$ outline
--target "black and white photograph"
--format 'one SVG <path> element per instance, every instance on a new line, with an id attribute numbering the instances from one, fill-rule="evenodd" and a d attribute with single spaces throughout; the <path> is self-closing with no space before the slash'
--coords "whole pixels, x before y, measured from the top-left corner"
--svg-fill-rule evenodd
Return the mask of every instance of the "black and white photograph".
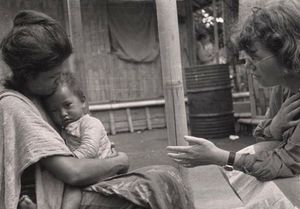
<path id="1" fill-rule="evenodd" d="M 0 0 L 0 209 L 300 209 L 300 0 Z"/>

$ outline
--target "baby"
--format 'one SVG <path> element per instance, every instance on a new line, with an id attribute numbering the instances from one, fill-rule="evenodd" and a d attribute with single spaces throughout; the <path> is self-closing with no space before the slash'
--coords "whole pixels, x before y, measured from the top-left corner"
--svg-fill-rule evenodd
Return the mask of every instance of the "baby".
<path id="1" fill-rule="evenodd" d="M 77 158 L 98 158 L 102 159 L 112 157 L 115 155 L 113 151 L 113 145 L 110 141 L 103 125 L 100 120 L 85 113 L 87 108 L 86 99 L 76 80 L 71 73 L 63 73 L 58 81 L 58 86 L 55 93 L 49 97 L 45 99 L 45 107 L 51 118 L 55 124 L 60 130 L 62 136 L 69 148 Z M 81 195 L 81 191 L 78 189 L 70 187 L 66 187 L 64 196 L 62 209 L 75 209 L 80 207 Z"/>

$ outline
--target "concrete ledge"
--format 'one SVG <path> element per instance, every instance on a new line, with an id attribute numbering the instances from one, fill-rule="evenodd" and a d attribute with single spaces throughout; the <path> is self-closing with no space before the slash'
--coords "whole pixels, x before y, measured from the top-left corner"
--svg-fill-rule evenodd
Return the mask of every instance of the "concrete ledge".
<path id="1" fill-rule="evenodd" d="M 238 118 L 238 123 L 248 125 L 257 125 L 264 119 L 258 118 L 240 118 L 239 120 Z"/>

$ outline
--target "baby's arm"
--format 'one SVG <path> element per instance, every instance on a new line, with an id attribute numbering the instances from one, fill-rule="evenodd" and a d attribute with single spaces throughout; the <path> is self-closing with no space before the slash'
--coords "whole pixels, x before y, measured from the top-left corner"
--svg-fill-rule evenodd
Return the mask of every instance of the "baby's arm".
<path id="1" fill-rule="evenodd" d="M 107 134 L 104 127 L 101 122 L 97 119 L 92 117 L 85 117 L 81 124 L 80 130 L 81 134 L 80 139 L 81 137 L 81 145 L 73 152 L 76 157 L 81 158 L 93 158 L 98 157 L 99 151 L 103 143 L 103 141 L 107 136 Z"/>

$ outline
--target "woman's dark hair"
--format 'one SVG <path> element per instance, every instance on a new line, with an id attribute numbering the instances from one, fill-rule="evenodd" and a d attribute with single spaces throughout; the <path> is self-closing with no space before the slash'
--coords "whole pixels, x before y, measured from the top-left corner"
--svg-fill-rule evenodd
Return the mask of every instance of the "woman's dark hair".
<path id="1" fill-rule="evenodd" d="M 252 13 L 244 23 L 241 32 L 239 33 L 238 42 L 239 48 L 249 54 L 253 53 L 253 45 L 255 41 L 259 41 L 261 43 L 275 55 L 283 66 L 287 68 L 288 72 L 293 73 L 300 73 L 300 8 L 298 0 L 273 0 L 264 8 L 253 8 Z"/>
<path id="2" fill-rule="evenodd" d="M 65 86 L 68 87 L 71 92 L 80 99 L 81 102 L 85 102 L 86 100 L 86 98 L 84 92 L 83 92 L 81 87 L 78 81 L 75 77 L 71 72 L 65 72 L 61 74 L 57 82 L 58 84 L 58 89 L 60 85 L 61 86 Z"/>
<path id="3" fill-rule="evenodd" d="M 63 27 L 57 21 L 43 13 L 31 10 L 19 11 L 15 17 L 13 23 L 13 27 L 7 35 L 5 36 L 0 45 L 2 57 L 4 61 L 10 68 L 12 72 L 12 77 L 7 79 L 4 85 L 8 88 L 12 88 L 16 90 L 21 90 L 24 81 L 28 75 L 36 75 L 41 72 L 49 71 L 55 67 L 60 65 L 69 57 L 72 52 L 72 45 Z"/>

